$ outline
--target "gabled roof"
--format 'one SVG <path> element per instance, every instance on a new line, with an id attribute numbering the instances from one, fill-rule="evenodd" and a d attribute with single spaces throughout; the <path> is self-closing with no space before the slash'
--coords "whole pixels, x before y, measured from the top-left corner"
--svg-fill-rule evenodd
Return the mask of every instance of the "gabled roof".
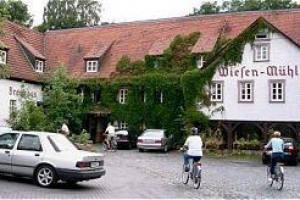
<path id="1" fill-rule="evenodd" d="M 37 50 L 29 44 L 24 40 L 17 36 L 15 36 L 15 39 L 25 48 L 35 57 L 43 60 L 46 60 L 46 57 L 43 55 Z"/>
<path id="2" fill-rule="evenodd" d="M 94 46 L 84 57 L 84 59 L 98 59 L 104 55 L 110 47 L 111 47 L 112 43 L 109 43 L 105 44 L 99 44 Z"/>
<path id="3" fill-rule="evenodd" d="M 5 44 L 8 50 L 7 62 L 10 68 L 9 70 L 10 74 L 10 78 L 15 79 L 25 80 L 29 81 L 38 82 L 40 81 L 40 74 L 34 71 L 34 70 L 26 55 L 24 53 L 19 43 L 16 39 L 16 37 L 25 39 L 29 45 L 34 49 L 39 52 L 44 53 L 44 34 L 38 32 L 21 26 L 11 22 L 5 21 L 3 29 L 4 29 L 4 34 L 0 35 L 0 41 Z"/>
<path id="4" fill-rule="evenodd" d="M 6 28 L 10 34 L 2 39 L 0 36 L 0 41 L 4 43 L 10 49 L 9 54 L 9 64 L 13 67 L 12 75 L 21 78 L 29 77 L 36 80 L 36 76 L 32 68 L 28 67 L 29 64 L 13 36 L 20 38 L 28 44 L 27 46 L 33 53 L 37 57 L 45 57 L 46 61 L 47 69 L 54 70 L 58 65 L 62 64 L 66 66 L 71 76 L 81 78 L 92 78 L 97 77 L 106 78 L 115 72 L 117 63 L 122 56 L 128 56 L 133 60 L 143 60 L 146 55 L 161 55 L 163 52 L 177 35 L 187 35 L 194 32 L 200 32 L 201 36 L 191 51 L 194 53 L 203 53 L 211 51 L 214 47 L 219 37 L 230 39 L 234 39 L 255 22 L 257 19 L 262 18 L 272 25 L 276 30 L 283 34 L 289 39 L 297 45 L 300 45 L 300 9 L 294 10 L 266 11 L 260 11 L 237 13 L 230 13 L 189 17 L 184 17 L 146 21 L 123 23 L 103 26 L 60 30 L 50 31 L 44 34 L 39 33 L 11 23 L 7 23 Z M 101 57 L 100 71 L 96 73 L 85 73 L 85 59 Z"/>

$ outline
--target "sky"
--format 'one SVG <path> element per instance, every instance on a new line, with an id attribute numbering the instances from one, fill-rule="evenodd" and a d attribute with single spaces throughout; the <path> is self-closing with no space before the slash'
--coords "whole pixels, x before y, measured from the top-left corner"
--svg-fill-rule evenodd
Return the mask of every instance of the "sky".
<path id="1" fill-rule="evenodd" d="M 193 12 L 193 8 L 199 8 L 204 1 L 205 0 L 99 0 L 102 4 L 101 22 L 113 22 L 117 23 L 122 22 L 138 21 L 142 20 L 155 19 L 175 17 L 179 17 L 187 15 Z M 34 16 L 34 25 L 38 25 L 42 23 L 43 10 L 49 0 L 22 0 L 28 7 L 29 12 Z"/>

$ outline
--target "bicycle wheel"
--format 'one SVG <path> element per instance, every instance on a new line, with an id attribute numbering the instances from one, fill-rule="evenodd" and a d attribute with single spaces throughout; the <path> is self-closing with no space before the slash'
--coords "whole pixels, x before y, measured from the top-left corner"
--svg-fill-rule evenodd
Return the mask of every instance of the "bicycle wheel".
<path id="1" fill-rule="evenodd" d="M 189 171 L 185 171 L 185 165 L 183 165 L 182 172 L 182 182 L 183 184 L 187 184 L 189 180 Z"/>
<path id="2" fill-rule="evenodd" d="M 201 180 L 201 167 L 196 165 L 195 165 L 194 169 L 193 180 L 194 181 L 193 185 L 195 189 L 199 189 L 200 188 Z"/>
<path id="3" fill-rule="evenodd" d="M 269 165 L 267 168 L 267 182 L 270 187 L 272 187 L 274 179 L 271 177 L 271 173 L 270 169 L 271 169 Z"/>
<path id="4" fill-rule="evenodd" d="M 274 182 L 276 183 L 276 187 L 278 190 L 282 190 L 284 182 L 284 178 L 283 167 L 279 166 L 278 168 L 277 166 L 276 173 L 276 178 Z"/>
<path id="5" fill-rule="evenodd" d="M 108 147 L 106 143 L 104 141 L 102 144 L 102 149 L 105 151 L 109 150 L 108 149 Z"/>

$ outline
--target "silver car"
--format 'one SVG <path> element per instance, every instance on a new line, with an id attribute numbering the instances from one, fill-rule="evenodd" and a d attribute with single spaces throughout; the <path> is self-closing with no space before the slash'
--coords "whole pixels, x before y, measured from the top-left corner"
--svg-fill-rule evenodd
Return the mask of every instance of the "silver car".
<path id="1" fill-rule="evenodd" d="M 0 134 L 0 172 L 21 176 L 33 178 L 37 184 L 43 187 L 48 187 L 54 185 L 59 180 L 66 181 L 70 183 L 74 183 L 81 181 L 98 178 L 105 175 L 104 162 L 102 154 L 79 150 L 62 134 L 41 132 L 32 132 L 11 131 Z"/>
<path id="2" fill-rule="evenodd" d="M 137 142 L 137 146 L 139 150 L 139 151 L 148 150 L 161 150 L 165 152 L 169 151 L 168 150 L 168 140 L 169 140 L 166 135 L 166 131 L 162 129 L 146 129 L 138 138 Z"/>

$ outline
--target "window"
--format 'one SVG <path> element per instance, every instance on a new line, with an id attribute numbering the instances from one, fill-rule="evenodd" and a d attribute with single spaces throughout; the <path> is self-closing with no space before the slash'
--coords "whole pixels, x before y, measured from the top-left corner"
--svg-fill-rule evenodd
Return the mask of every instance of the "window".
<path id="1" fill-rule="evenodd" d="M 98 61 L 94 60 L 96 61 L 87 61 L 86 64 L 86 72 L 98 72 Z"/>
<path id="2" fill-rule="evenodd" d="M 6 51 L 2 50 L 0 50 L 0 64 L 6 64 L 7 60 L 7 55 Z"/>
<path id="3" fill-rule="evenodd" d="M 284 102 L 285 98 L 285 84 L 284 80 L 272 80 L 271 82 L 270 80 L 269 86 L 270 98 L 270 102 Z"/>
<path id="4" fill-rule="evenodd" d="M 221 82 L 213 82 L 211 85 L 211 91 L 210 89 L 211 95 L 211 101 L 218 102 L 216 101 L 220 102 L 223 101 L 223 83 Z"/>
<path id="5" fill-rule="evenodd" d="M 12 149 L 13 147 L 14 146 L 19 134 L 15 133 L 7 133 L 0 136 L 0 149 Z"/>
<path id="6" fill-rule="evenodd" d="M 253 102 L 254 98 L 253 100 L 254 83 L 250 81 L 240 81 L 239 84 L 239 101 L 242 102 Z"/>
<path id="7" fill-rule="evenodd" d="M 255 48 L 254 51 L 254 57 L 255 55 L 254 61 L 268 61 L 269 59 L 269 50 L 270 48 L 268 44 L 256 44 L 254 48 Z"/>
<path id="8" fill-rule="evenodd" d="M 101 94 L 99 89 L 98 89 L 94 91 L 93 95 L 92 99 L 93 97 L 94 103 L 97 103 L 101 101 Z"/>
<path id="9" fill-rule="evenodd" d="M 122 121 L 119 123 L 119 128 L 123 130 L 126 130 L 128 128 L 128 124 L 126 122 Z"/>
<path id="10" fill-rule="evenodd" d="M 263 30 L 256 34 L 255 37 L 257 40 L 261 40 L 270 39 L 270 35 L 269 31 L 265 29 L 266 30 Z"/>
<path id="11" fill-rule="evenodd" d="M 35 63 L 35 71 L 38 72 L 44 72 L 44 61 L 38 60 L 36 60 Z"/>
<path id="12" fill-rule="evenodd" d="M 128 94 L 128 89 L 123 89 L 119 90 L 118 98 L 119 102 L 119 103 L 124 104 L 126 103 Z"/>
<path id="13" fill-rule="evenodd" d="M 42 148 L 39 137 L 36 135 L 27 134 L 23 134 L 17 147 L 17 150 L 21 150 L 34 151 L 42 151 Z"/>
<path id="14" fill-rule="evenodd" d="M 197 68 L 201 69 L 204 65 L 205 61 L 204 60 L 204 56 L 200 56 L 199 60 L 197 60 Z"/>
<path id="15" fill-rule="evenodd" d="M 10 112 L 12 112 L 16 110 L 17 110 L 17 101 L 15 100 L 10 100 Z"/>

